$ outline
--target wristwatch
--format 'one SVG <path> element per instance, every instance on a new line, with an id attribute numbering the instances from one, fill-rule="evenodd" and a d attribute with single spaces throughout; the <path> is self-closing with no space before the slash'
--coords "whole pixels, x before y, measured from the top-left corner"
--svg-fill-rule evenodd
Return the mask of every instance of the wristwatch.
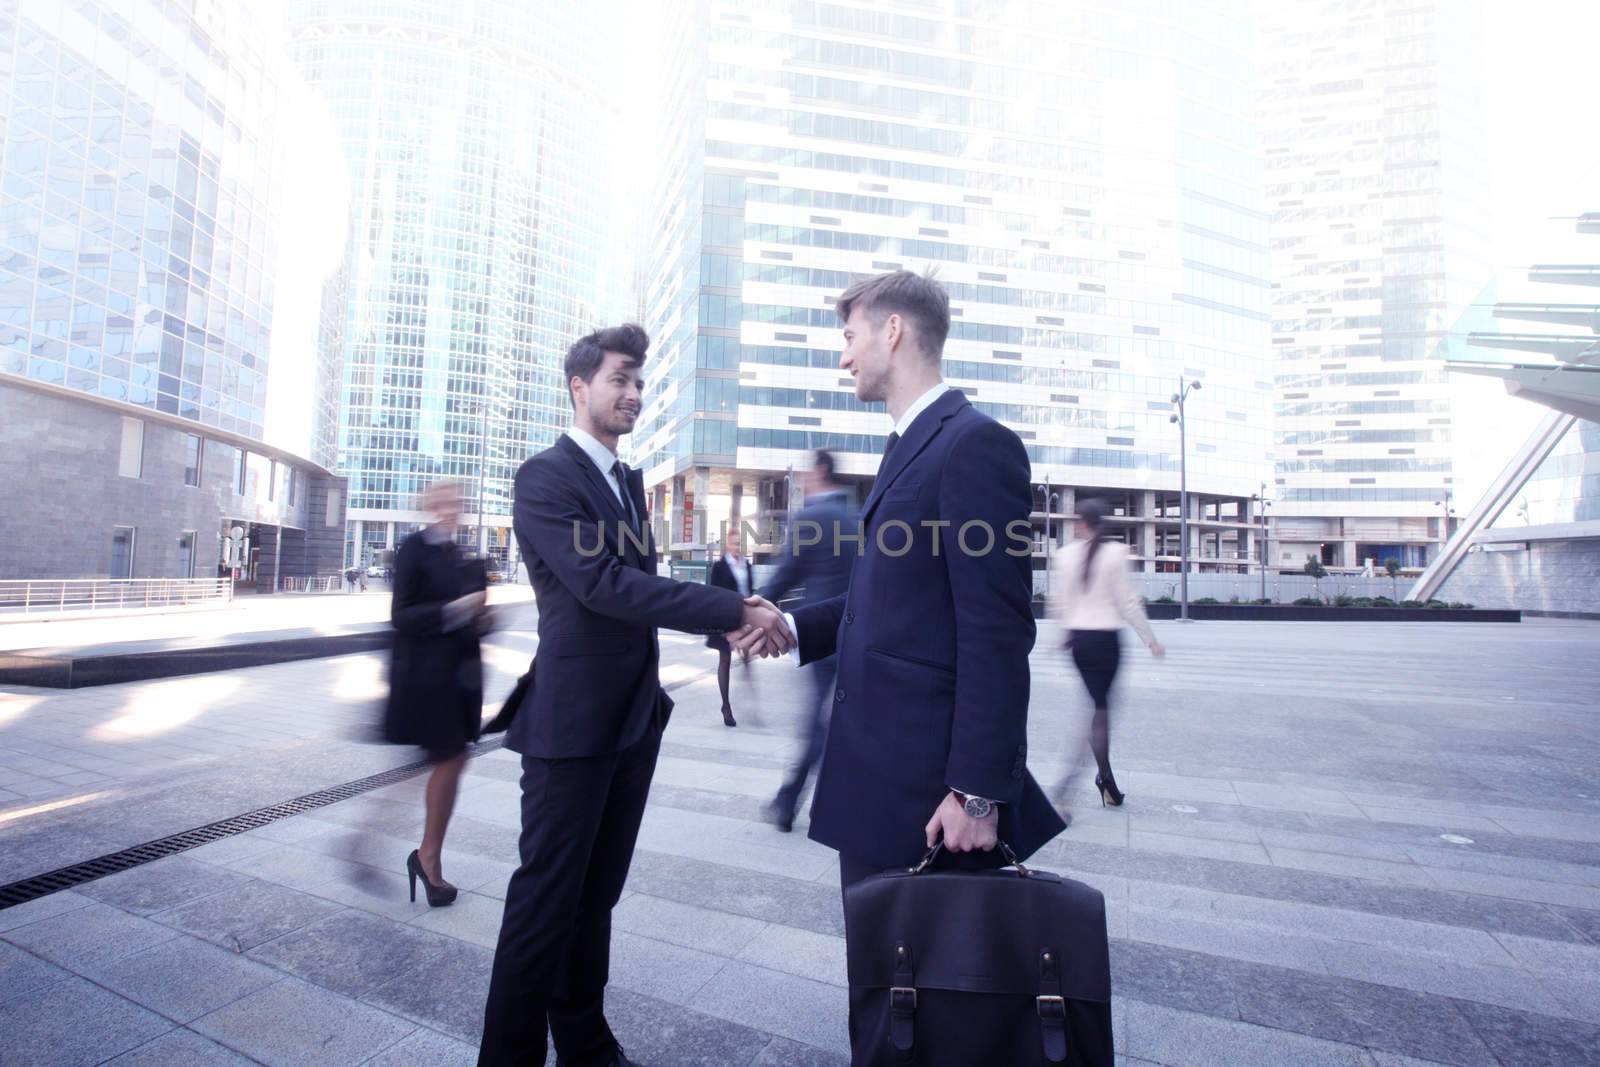
<path id="1" fill-rule="evenodd" d="M 985 798 L 965 794 L 956 790 L 952 790 L 955 796 L 962 802 L 965 813 L 970 817 L 976 819 L 986 818 L 993 810 L 994 802 Z"/>

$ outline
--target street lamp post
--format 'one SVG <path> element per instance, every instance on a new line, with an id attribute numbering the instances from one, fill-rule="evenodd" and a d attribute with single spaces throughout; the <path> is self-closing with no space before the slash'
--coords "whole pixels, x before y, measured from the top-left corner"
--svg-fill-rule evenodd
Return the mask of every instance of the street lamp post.
<path id="1" fill-rule="evenodd" d="M 1266 497 L 1266 484 L 1264 480 L 1260 485 L 1260 492 L 1254 499 L 1258 502 L 1261 527 L 1261 560 L 1260 564 L 1261 582 L 1261 599 L 1266 600 L 1267 571 L 1269 564 L 1269 554 L 1268 547 L 1269 527 L 1266 513 L 1272 502 Z"/>
<path id="2" fill-rule="evenodd" d="M 1053 538 L 1051 529 L 1053 506 L 1053 496 L 1050 475 L 1046 473 L 1045 482 L 1037 487 L 1042 492 L 1045 532 L 1045 558 L 1046 562 L 1044 586 L 1045 597 L 1049 598 L 1050 568 Z"/>
<path id="3" fill-rule="evenodd" d="M 1452 503 L 1452 491 L 1448 487 L 1444 489 L 1443 499 L 1434 501 L 1433 505 L 1442 509 L 1441 525 L 1441 553 L 1450 540 L 1450 520 L 1454 514 Z"/>
<path id="4" fill-rule="evenodd" d="M 1190 543 L 1188 528 L 1189 514 L 1186 466 L 1186 430 L 1185 405 L 1188 394 L 1201 388 L 1200 381 L 1186 381 L 1180 374 L 1180 390 L 1172 395 L 1171 401 L 1176 409 L 1168 421 L 1178 424 L 1180 433 L 1180 523 L 1181 552 L 1180 576 L 1181 594 L 1180 620 L 1189 622 L 1189 599 L 1188 586 Z"/>

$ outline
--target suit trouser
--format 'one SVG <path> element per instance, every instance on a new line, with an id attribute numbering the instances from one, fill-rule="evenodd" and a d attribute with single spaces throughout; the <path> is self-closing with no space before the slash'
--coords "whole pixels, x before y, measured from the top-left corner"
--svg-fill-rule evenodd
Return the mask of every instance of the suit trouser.
<path id="1" fill-rule="evenodd" d="M 820 763 L 825 748 L 837 670 L 837 661 L 834 655 L 808 665 L 812 690 L 811 697 L 811 713 L 806 725 L 806 747 L 798 763 L 792 768 L 776 797 L 776 803 L 787 816 L 793 817 L 807 779 Z"/>
<path id="2" fill-rule="evenodd" d="M 486 1008 L 479 1065 L 544 1065 L 547 1026 L 562 1060 L 575 1064 L 607 1056 L 616 1044 L 602 1012 L 604 991 L 608 977 L 611 913 L 625 884 L 660 746 L 660 733 L 654 733 L 625 751 L 602 756 L 564 759 L 523 758 L 520 864 L 510 879 Z"/>

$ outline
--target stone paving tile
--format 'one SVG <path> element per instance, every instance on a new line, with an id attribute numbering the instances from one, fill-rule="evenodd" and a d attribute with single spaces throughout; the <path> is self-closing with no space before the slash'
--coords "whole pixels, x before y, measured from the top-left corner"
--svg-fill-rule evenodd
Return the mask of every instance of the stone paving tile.
<path id="1" fill-rule="evenodd" d="M 445 935 L 492 949 L 497 943 L 504 911 L 504 901 L 476 893 L 461 893 L 451 905 L 437 908 L 428 908 L 406 920 L 412 927 Z M 419 905 L 422 893 L 419 885 Z"/>
<path id="2" fill-rule="evenodd" d="M 85 964 L 79 973 L 101 985 L 168 1018 L 183 1024 L 281 979 L 281 973 L 209 943 L 190 936 L 179 936 L 144 950 L 112 961 Z"/>
<path id="3" fill-rule="evenodd" d="M 666 1002 L 689 1005 L 694 997 L 728 962 L 722 957 L 626 932 L 613 932 L 610 962 L 610 980 L 613 985 Z"/>
<path id="4" fill-rule="evenodd" d="M 248 880 L 243 875 L 221 869 L 182 855 L 169 857 L 80 885 L 77 889 L 79 893 L 134 914 L 148 916 L 215 893 L 236 890 Z"/>
<path id="5" fill-rule="evenodd" d="M 791 879 L 642 850 L 636 852 L 630 871 L 629 886 L 637 891 L 658 897 L 770 922 L 777 922 L 821 933 L 843 936 L 842 904 L 837 886 L 800 883 Z"/>
<path id="6" fill-rule="evenodd" d="M 248 1067 L 256 1062 L 188 1030 L 176 1029 L 106 1062 L 105 1067 Z"/>
<path id="7" fill-rule="evenodd" d="M 752 1063 L 774 1037 L 740 1021 L 732 1021 L 626 990 L 609 990 L 606 997 L 606 1014 L 614 1032 L 630 1059 L 650 1067 L 730 1067 Z"/>
<path id="8" fill-rule="evenodd" d="M 1488 1004 L 1467 1003 L 1460 1005 L 1460 1010 L 1503 1067 L 1547 1067 L 1554 1064 L 1563 1067 L 1592 1067 L 1600 1062 L 1600 1023 L 1593 1021 L 1577 1021 L 1530 1014 Z"/>
<path id="9" fill-rule="evenodd" d="M 812 1047 L 780 1037 L 774 1037 L 748 1067 L 850 1067 L 850 1057 L 845 1054 Z"/>
<path id="10" fill-rule="evenodd" d="M 1323 970 L 1317 955 L 1317 938 L 1236 921 L 1212 921 L 1162 910 L 1133 907 L 1127 912 L 1125 937 L 1130 940 L 1206 953 L 1227 958 L 1286 967 Z"/>
<path id="11" fill-rule="evenodd" d="M 14 945 L 0 941 L 0 999 L 14 999 L 63 981 L 71 977 L 71 973 Z"/>
<path id="12" fill-rule="evenodd" d="M 848 987 L 845 942 L 843 938 L 771 923 L 737 954 L 738 960 L 816 981 Z"/>
<path id="13" fill-rule="evenodd" d="M 355 875 L 356 864 L 291 846 L 282 846 L 229 864 L 228 868 L 251 876 L 257 879 L 303 890 L 309 890 L 333 880 L 348 880 Z"/>
<path id="14" fill-rule="evenodd" d="M 94 903 L 91 899 L 68 889 L 0 910 L 0 936 L 7 931 Z"/>
<path id="15" fill-rule="evenodd" d="M 235 952 L 243 952 L 344 910 L 343 905 L 279 885 L 252 880 L 237 890 L 213 896 L 158 914 L 155 920 L 176 930 L 192 934 Z"/>
<path id="16" fill-rule="evenodd" d="M 358 998 L 399 974 L 421 964 L 450 945 L 449 939 L 404 924 L 348 909 L 249 950 L 250 957 L 346 996 Z"/>
<path id="17" fill-rule="evenodd" d="M 99 903 L 94 903 L 5 932 L 4 939 L 68 970 L 79 971 L 89 964 L 113 960 L 175 937 L 175 931 L 151 921 Z"/>
<path id="18" fill-rule="evenodd" d="M 1332 1041 L 1378 1048 L 1469 1067 L 1494 1067 L 1496 1059 L 1452 1000 L 1376 984 L 1285 969 L 1233 966 L 1233 987 L 1241 1020 Z"/>
<path id="19" fill-rule="evenodd" d="M 1224 1019 L 1132 1000 L 1126 1004 L 1129 1058 L 1120 1059 L 1121 1064 L 1147 1062 L 1185 1067 L 1343 1067 L 1369 1067 L 1369 1061 L 1363 1049 L 1229 1019 Z"/>
<path id="20" fill-rule="evenodd" d="M 174 1027 L 171 1021 L 74 975 L 30 994 L 0 1000 L 0 1049 L 5 1063 L 29 1067 L 73 1067 L 97 1063 L 142 1044 Z"/>
<path id="21" fill-rule="evenodd" d="M 472 944 L 449 942 L 436 952 L 367 993 L 364 1001 L 465 1042 L 477 1043 L 481 1034 L 493 958 L 493 951 Z"/>
<path id="22" fill-rule="evenodd" d="M 429 1030 L 420 1029 L 365 1062 L 364 1067 L 475 1067 L 478 1059 L 477 1045 L 463 1042 Z"/>
<path id="23" fill-rule="evenodd" d="M 1508 967 L 1478 966 L 1392 948 L 1337 942 L 1324 942 L 1314 945 L 1327 971 L 1332 975 L 1463 1000 L 1481 1001 L 1535 1013 L 1568 1014 L 1551 1008 L 1558 1003 L 1554 993 L 1554 985 L 1524 971 Z"/>
<path id="24" fill-rule="evenodd" d="M 253 1059 L 275 1067 L 342 1067 L 368 1059 L 417 1030 L 416 1024 L 294 978 L 286 978 L 192 1022 L 191 1029 Z"/>
<path id="25" fill-rule="evenodd" d="M 636 892 L 613 911 L 613 928 L 728 957 L 735 956 L 764 930 L 768 924 L 760 920 L 665 899 L 641 892 Z"/>
<path id="26" fill-rule="evenodd" d="M 799 1042 L 837 1052 L 848 1053 L 848 994 L 842 987 L 812 981 L 737 962 L 730 962 L 694 996 L 688 1007 Z"/>

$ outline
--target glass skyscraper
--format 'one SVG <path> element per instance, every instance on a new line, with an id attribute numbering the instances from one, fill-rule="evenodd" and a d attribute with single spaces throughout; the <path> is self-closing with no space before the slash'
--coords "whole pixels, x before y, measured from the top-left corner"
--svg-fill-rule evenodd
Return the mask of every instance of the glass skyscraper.
<path id="1" fill-rule="evenodd" d="M 605 56 L 612 25 L 601 6 L 565 0 L 536 4 L 495 0 L 290 0 L 286 16 L 295 61 L 335 115 L 349 169 L 354 234 L 345 311 L 345 354 L 338 468 L 350 481 L 348 558 L 363 564 L 423 522 L 415 497 L 427 483 L 445 476 L 467 484 L 465 524 L 477 527 L 480 497 L 490 555 L 505 559 L 510 543 L 512 479 L 524 458 L 551 443 L 571 417 L 560 361 L 574 338 L 595 327 L 607 275 L 602 268 L 607 217 Z"/>
<path id="2" fill-rule="evenodd" d="M 1393 557 L 1409 568 L 1427 564 L 1448 535 L 1448 508 L 1471 508 L 1453 495 L 1453 423 L 1443 361 L 1461 354 L 1463 316 L 1489 279 L 1485 234 L 1488 173 L 1477 61 L 1481 20 L 1476 0 L 1431 0 L 1401 4 L 1379 0 L 1285 0 L 1263 6 L 1261 107 L 1273 260 L 1273 349 L 1277 357 L 1277 499 L 1274 509 L 1279 562 L 1294 565 L 1315 554 L 1328 566 L 1357 568 Z"/>
<path id="3" fill-rule="evenodd" d="M 282 72 L 246 3 L 213 4 L 203 21 L 172 3 L 22 0 L 0 9 L 0 112 L 5 113 L 3 202 L 0 206 L 0 370 L 142 407 L 254 438 L 262 438 L 275 293 L 277 229 L 283 206 L 276 200 L 286 133 L 276 104 Z"/>
<path id="4" fill-rule="evenodd" d="M 847 480 L 874 475 L 890 423 L 881 406 L 859 404 L 837 366 L 841 340 L 832 300 L 854 280 L 893 269 L 934 270 L 951 293 L 953 324 L 944 359 L 945 378 L 1022 437 L 1033 461 L 1038 528 L 1072 512 L 1075 494 L 1109 496 L 1118 530 L 1148 571 L 1177 569 L 1179 432 L 1168 420 L 1180 376 L 1204 382 L 1187 406 L 1196 569 L 1241 571 L 1254 559 L 1252 496 L 1271 475 L 1268 257 L 1254 121 L 1252 38 L 1248 3 L 1226 0 L 1167 6 L 1035 0 L 894 4 L 700 0 L 675 6 L 663 34 L 672 58 L 659 91 L 660 166 L 650 225 L 660 234 L 643 275 L 647 323 L 659 347 L 647 374 L 654 385 L 632 445 L 678 557 L 701 551 L 725 520 L 781 516 L 813 447 L 832 448 Z"/>
<path id="5" fill-rule="evenodd" d="M 283 325 L 291 308 L 315 318 L 341 268 L 345 241 L 310 236 L 295 247 L 318 254 L 315 269 L 283 244 L 296 212 L 284 195 L 317 140 L 315 115 L 298 110 L 304 88 L 284 59 L 279 37 L 245 0 L 190 4 L 143 0 L 15 0 L 0 6 L 0 433 L 10 492 L 33 504 L 8 517 L 0 536 L 0 577 L 214 578 L 224 574 L 266 593 L 338 567 L 326 531 L 343 525 L 343 485 L 330 475 L 333 413 L 318 388 L 337 377 L 338 322 L 296 333 Z M 276 431 L 272 423 L 285 403 L 301 409 Z"/>

